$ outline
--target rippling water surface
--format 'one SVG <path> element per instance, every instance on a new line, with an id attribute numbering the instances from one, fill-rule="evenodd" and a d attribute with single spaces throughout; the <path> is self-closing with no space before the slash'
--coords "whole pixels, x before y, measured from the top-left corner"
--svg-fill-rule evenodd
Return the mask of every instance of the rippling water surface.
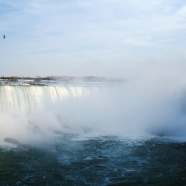
<path id="1" fill-rule="evenodd" d="M 12 147 L 8 147 L 0 148 L 0 185 L 168 185 L 186 185 L 186 143 L 172 141 L 161 138 L 155 138 L 143 140 L 137 140 L 121 139 L 117 137 L 103 137 L 88 139 L 79 139 L 73 136 L 65 135 L 58 138 L 55 144 L 45 145 L 38 147 L 19 145 Z"/>

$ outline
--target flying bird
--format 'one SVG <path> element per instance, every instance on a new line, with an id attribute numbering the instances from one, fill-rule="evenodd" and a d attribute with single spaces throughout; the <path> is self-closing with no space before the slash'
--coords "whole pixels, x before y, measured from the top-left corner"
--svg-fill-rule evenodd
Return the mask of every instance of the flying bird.
<path id="1" fill-rule="evenodd" d="M 7 38 L 6 37 L 6 35 L 3 35 L 3 39 Z"/>

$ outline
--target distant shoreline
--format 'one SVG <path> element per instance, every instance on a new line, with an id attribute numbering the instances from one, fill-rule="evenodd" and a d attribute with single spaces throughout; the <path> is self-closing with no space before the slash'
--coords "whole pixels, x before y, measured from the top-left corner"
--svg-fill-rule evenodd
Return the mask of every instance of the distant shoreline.
<path id="1" fill-rule="evenodd" d="M 1 76 L 0 79 L 0 85 L 33 85 L 46 86 L 52 83 L 54 84 L 59 83 L 98 83 L 121 83 L 125 81 L 127 81 L 121 78 L 109 78 L 97 76 L 85 76 L 81 77 L 67 76 L 50 76 L 42 77 L 38 76 L 34 77 L 28 77 L 10 76 Z"/>

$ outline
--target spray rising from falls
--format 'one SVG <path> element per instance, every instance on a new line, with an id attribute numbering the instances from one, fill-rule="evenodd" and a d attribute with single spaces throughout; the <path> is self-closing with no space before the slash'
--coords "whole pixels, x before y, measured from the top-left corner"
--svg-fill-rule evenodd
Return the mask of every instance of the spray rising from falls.
<path id="1" fill-rule="evenodd" d="M 56 138 L 56 136 L 67 134 L 75 134 L 87 136 L 108 135 L 125 136 L 130 137 L 151 135 L 186 136 L 185 124 L 186 120 L 186 110 L 185 102 L 186 98 L 182 86 L 172 88 L 157 84 L 152 86 L 152 82 L 141 82 L 129 81 L 123 84 L 97 85 L 86 84 L 35 86 L 0 86 L 0 139 L 1 143 L 11 142 L 12 143 L 36 143 Z"/>
<path id="2" fill-rule="evenodd" d="M 1 117 L 0 126 L 0 135 L 1 141 L 13 142 L 20 141 L 25 142 L 42 140 L 47 138 L 54 133 L 62 133 L 63 131 L 64 123 L 60 117 L 65 114 L 67 108 L 65 108 L 65 103 L 68 100 L 75 100 L 88 96 L 92 88 L 96 93 L 99 89 L 98 87 L 80 86 L 76 86 L 64 85 L 62 86 L 0 86 L 0 119 Z M 69 118 L 73 117 L 73 111 L 71 117 Z M 17 140 L 11 140 L 15 138 Z M 70 102 L 68 101 L 68 105 Z"/>

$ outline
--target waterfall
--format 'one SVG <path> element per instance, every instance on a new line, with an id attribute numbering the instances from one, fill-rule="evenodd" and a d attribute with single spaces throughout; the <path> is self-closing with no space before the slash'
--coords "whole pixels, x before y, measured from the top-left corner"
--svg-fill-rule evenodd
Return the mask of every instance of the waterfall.
<path id="1" fill-rule="evenodd" d="M 0 86 L 0 110 L 5 112 L 12 111 L 16 111 L 25 112 L 39 107 L 41 108 L 49 103 L 54 103 L 58 101 L 62 100 L 68 97 L 78 98 L 84 96 L 84 95 L 88 95 L 91 88 L 87 87 L 76 86 L 72 86 L 66 85 L 68 86 Z"/>
<path id="2" fill-rule="evenodd" d="M 186 136 L 186 110 L 185 112 L 186 99 L 184 85 L 178 87 L 174 86 L 166 87 L 163 83 L 141 82 L 130 81 L 124 84 L 111 85 L 83 84 L 73 84 L 38 86 L 0 86 L 0 142 L 15 142 L 17 141 L 24 143 L 37 143 L 44 140 L 52 141 L 51 139 L 64 134 L 73 134 L 83 136 L 96 136 L 98 135 L 105 136 L 109 135 L 130 137 L 159 135 L 160 136 Z"/>

